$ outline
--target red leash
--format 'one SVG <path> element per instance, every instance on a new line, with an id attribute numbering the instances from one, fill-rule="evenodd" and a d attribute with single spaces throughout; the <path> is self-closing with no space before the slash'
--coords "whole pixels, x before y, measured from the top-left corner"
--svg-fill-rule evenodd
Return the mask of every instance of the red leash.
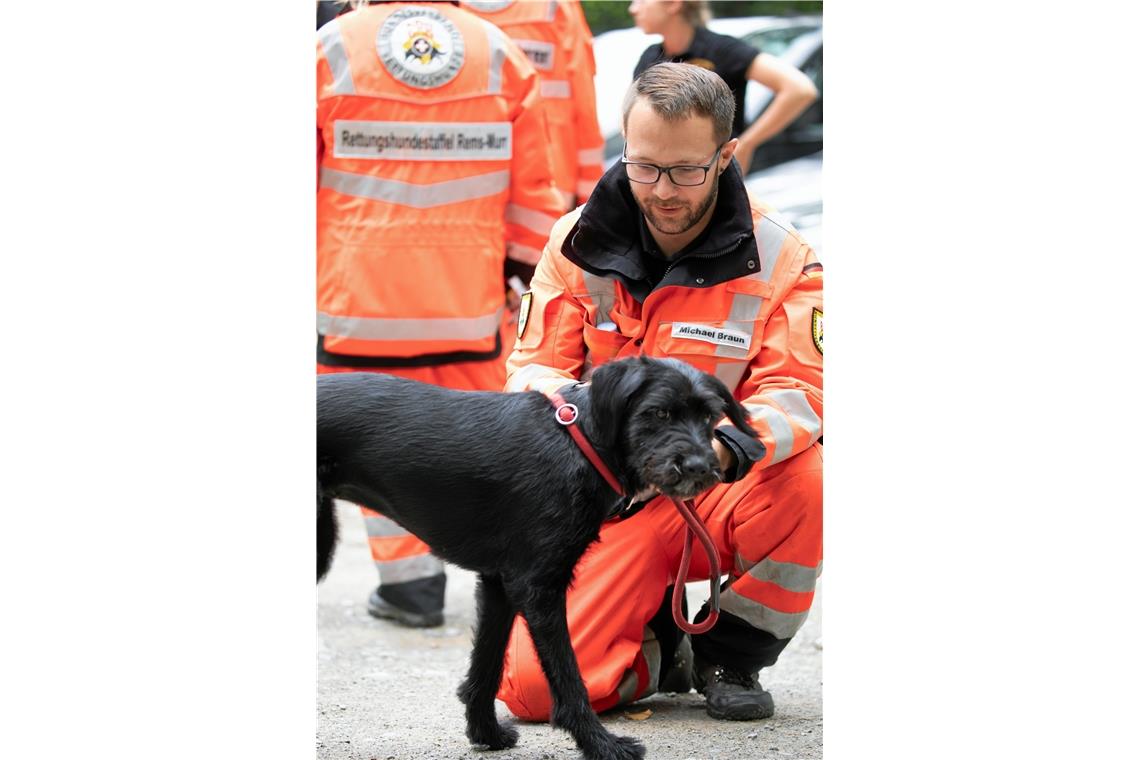
<path id="1" fill-rule="evenodd" d="M 672 602 L 672 615 L 678 627 L 690 634 L 703 633 L 712 628 L 719 616 L 720 569 L 718 554 L 711 538 L 696 513 L 694 503 L 691 499 L 683 501 L 670 499 L 687 524 L 686 540 L 674 587 Z M 699 538 L 708 557 L 710 569 L 710 596 L 708 618 L 696 625 L 688 623 L 682 612 L 682 601 L 691 559 L 692 546 L 694 533 Z M 550 397 L 555 407 L 555 420 L 566 428 L 579 448 L 614 491 L 623 496 L 624 492 L 620 484 L 575 423 L 580 415 L 576 405 L 566 402 L 558 391 Z"/>
<path id="2" fill-rule="evenodd" d="M 676 499 L 670 499 L 688 525 L 685 544 L 672 595 L 672 612 L 674 620 L 680 629 L 687 633 L 694 634 L 704 633 L 714 626 L 719 616 L 720 569 L 718 554 L 710 536 L 696 513 L 694 502 L 690 499 L 683 502 Z M 708 556 L 710 571 L 709 579 L 710 585 L 709 613 L 705 620 L 695 625 L 687 622 L 682 611 L 682 605 L 689 568 L 694 534 L 698 536 Z"/>

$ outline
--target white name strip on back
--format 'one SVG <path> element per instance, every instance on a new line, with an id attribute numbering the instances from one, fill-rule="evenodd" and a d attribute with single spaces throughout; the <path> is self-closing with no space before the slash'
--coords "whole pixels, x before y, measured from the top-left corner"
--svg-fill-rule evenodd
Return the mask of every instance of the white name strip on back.
<path id="1" fill-rule="evenodd" d="M 454 123 L 422 123 L 337 120 L 334 125 L 335 137 L 333 155 L 338 158 L 347 158 L 381 160 L 413 160 L 432 161 L 509 160 L 512 154 L 510 122 Z"/>

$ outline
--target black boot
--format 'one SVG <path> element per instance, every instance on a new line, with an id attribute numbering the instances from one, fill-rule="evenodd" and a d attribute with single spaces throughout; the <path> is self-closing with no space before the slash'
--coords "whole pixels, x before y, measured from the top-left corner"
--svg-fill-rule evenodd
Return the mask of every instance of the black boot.
<path id="1" fill-rule="evenodd" d="M 443 625 L 444 619 L 443 611 L 446 582 L 446 574 L 440 574 L 407 582 L 382 584 L 371 593 L 367 604 L 368 613 L 374 617 L 393 621 L 409 627 L 431 628 Z"/>
<path id="2" fill-rule="evenodd" d="M 757 720 L 772 716 L 774 712 L 773 697 L 759 684 L 758 675 L 760 670 L 773 664 L 790 639 L 778 639 L 769 632 L 757 629 L 744 620 L 722 610 L 715 626 L 707 633 L 693 637 L 694 661 L 693 688 L 706 695 L 706 710 L 711 717 L 724 720 Z M 694 617 L 694 622 L 700 622 L 708 616 L 708 603 Z"/>
<path id="3" fill-rule="evenodd" d="M 704 663 L 698 661 L 694 670 L 693 687 L 706 696 L 706 711 L 712 718 L 724 720 L 757 720 L 770 717 L 774 714 L 774 702 L 770 693 L 763 689 L 759 682 L 757 674 Z"/>

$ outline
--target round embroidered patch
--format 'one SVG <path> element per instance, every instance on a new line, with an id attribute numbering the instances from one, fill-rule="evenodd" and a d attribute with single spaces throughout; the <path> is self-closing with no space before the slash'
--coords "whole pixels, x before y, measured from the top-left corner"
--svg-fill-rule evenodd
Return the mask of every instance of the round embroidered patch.
<path id="1" fill-rule="evenodd" d="M 450 82 L 458 73 L 464 61 L 464 41 L 457 28 L 447 17 L 433 9 L 418 7 L 400 9 L 392 13 L 380 28 L 376 44 L 379 57 L 389 73 L 404 84 L 421 89 L 435 88 Z"/>
<path id="2" fill-rule="evenodd" d="M 516 0 L 463 0 L 463 5 L 471 7 L 480 12 L 495 12 L 503 9 L 513 4 Z"/>

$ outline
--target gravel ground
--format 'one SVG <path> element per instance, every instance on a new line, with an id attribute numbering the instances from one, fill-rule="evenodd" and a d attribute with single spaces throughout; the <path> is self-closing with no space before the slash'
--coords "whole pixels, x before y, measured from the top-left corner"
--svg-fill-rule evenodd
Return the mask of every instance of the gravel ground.
<path id="1" fill-rule="evenodd" d="M 356 507 L 339 504 L 342 537 L 332 569 L 317 590 L 318 614 L 317 757 L 322 759 L 399 760 L 437 760 L 444 757 L 489 760 L 573 760 L 581 756 L 570 734 L 543 723 L 515 722 L 521 734 L 517 747 L 495 753 L 473 749 L 465 737 L 463 709 L 454 692 L 466 671 L 474 619 L 474 574 L 449 565 L 444 627 L 418 631 L 370 618 L 364 601 L 378 579 L 368 553 L 362 519 Z M 762 672 L 762 683 L 772 692 L 778 709 L 774 718 L 756 722 L 724 722 L 711 720 L 703 710 L 703 698 L 694 692 L 684 695 L 658 695 L 602 716 L 603 723 L 612 733 L 639 737 L 647 747 L 647 757 L 682 760 L 770 758 L 809 760 L 822 757 L 821 585 L 806 625 L 788 646 L 777 665 Z M 689 584 L 690 608 L 697 608 L 707 591 L 707 582 Z M 650 718 L 637 721 L 624 714 L 650 708 Z M 515 720 L 501 703 L 496 703 L 500 719 Z"/>

